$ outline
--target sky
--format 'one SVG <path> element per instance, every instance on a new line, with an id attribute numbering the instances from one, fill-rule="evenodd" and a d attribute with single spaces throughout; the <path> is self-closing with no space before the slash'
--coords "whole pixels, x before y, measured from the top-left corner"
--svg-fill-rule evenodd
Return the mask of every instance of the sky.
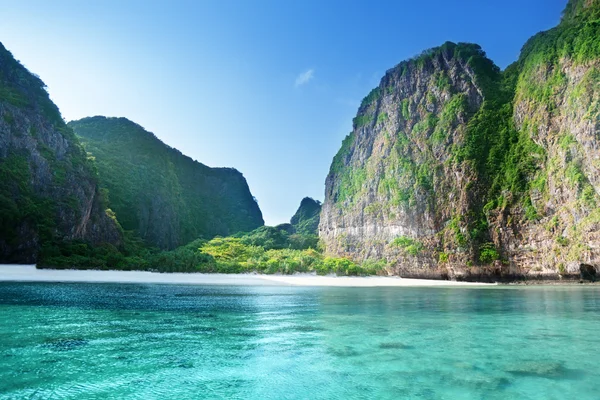
<path id="1" fill-rule="evenodd" d="M 41 77 L 66 121 L 97 115 L 126 117 L 154 133 L 162 142 L 211 167 L 234 167 L 244 174 L 269 226 L 289 221 L 303 197 L 308 196 L 323 201 L 325 180 L 332 159 L 349 131 L 361 100 L 377 85 L 384 73 L 398 63 L 446 41 L 478 43 L 502 69 L 516 60 L 523 44 L 531 35 L 556 25 L 568 0 L 389 0 L 235 0 L 172 0 L 168 1 L 136 0 L 0 0 L 0 41 L 31 71 Z"/>

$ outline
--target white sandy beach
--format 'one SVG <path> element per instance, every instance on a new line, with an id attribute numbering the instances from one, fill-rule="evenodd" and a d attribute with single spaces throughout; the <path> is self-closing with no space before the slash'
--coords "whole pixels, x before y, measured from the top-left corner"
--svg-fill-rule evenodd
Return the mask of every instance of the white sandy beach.
<path id="1" fill-rule="evenodd" d="M 109 271 L 87 270 L 58 270 L 36 269 L 34 265 L 12 265 L 0 264 L 0 281 L 43 282 L 80 282 L 181 284 L 210 285 L 263 286 L 320 286 L 353 287 L 423 287 L 456 286 L 487 286 L 491 284 L 417 279 L 405 279 L 397 277 L 349 277 L 319 276 L 307 274 L 287 275 L 231 274 L 170 273 L 157 273 L 142 271 Z"/>

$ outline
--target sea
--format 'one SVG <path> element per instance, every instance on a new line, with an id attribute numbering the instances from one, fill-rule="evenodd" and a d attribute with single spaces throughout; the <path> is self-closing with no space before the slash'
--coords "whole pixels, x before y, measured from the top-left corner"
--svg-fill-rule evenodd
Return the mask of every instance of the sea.
<path id="1" fill-rule="evenodd" d="M 600 288 L 593 286 L 525 286 L 417 288 L 403 287 L 360 288 L 265 286 L 213 286 L 142 284 L 62 283 L 4 283 L 0 283 L 0 399 L 481 399 L 600 399 L 600 355 L 597 350 L 600 331 Z"/>

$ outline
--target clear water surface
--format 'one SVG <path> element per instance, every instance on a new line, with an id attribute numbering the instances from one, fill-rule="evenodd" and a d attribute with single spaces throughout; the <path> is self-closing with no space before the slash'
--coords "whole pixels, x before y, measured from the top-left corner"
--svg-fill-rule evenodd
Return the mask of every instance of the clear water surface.
<path id="1" fill-rule="evenodd" d="M 334 288 L 189 286 L 181 285 L 0 283 L 0 398 L 79 399 L 195 399 L 199 398 L 246 399 L 596 399 L 600 398 L 600 367 L 597 346 L 600 323 L 600 289 L 595 287 L 460 288 Z"/>

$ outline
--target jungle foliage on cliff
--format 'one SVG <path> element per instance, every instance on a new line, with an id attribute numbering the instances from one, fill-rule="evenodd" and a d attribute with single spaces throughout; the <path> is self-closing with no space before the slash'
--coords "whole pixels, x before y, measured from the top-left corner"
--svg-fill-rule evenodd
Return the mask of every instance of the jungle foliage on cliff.
<path id="1" fill-rule="evenodd" d="M 524 45 L 519 59 L 502 72 L 477 44 L 447 42 L 387 71 L 380 84 L 365 97 L 353 122 L 353 130 L 344 140 L 332 163 L 326 183 L 326 195 L 319 229 L 328 254 L 343 255 L 359 260 L 384 258 L 394 266 L 390 272 L 407 276 L 467 278 L 486 276 L 507 277 L 543 276 L 552 279 L 567 276 L 579 276 L 581 266 L 591 264 L 600 270 L 600 259 L 595 251 L 599 242 L 600 168 L 597 144 L 600 134 L 600 0 L 570 0 L 558 26 L 534 36 Z"/>
<path id="2" fill-rule="evenodd" d="M 318 227 L 320 219 L 321 208 L 321 204 L 320 202 L 309 197 L 302 199 L 302 201 L 298 209 L 291 219 L 290 223 L 298 233 L 306 235 L 318 235 Z"/>
<path id="3" fill-rule="evenodd" d="M 124 118 L 91 117 L 68 123 L 80 138 L 86 150 L 94 159 L 98 169 L 101 187 L 109 192 L 111 208 L 117 215 L 124 230 L 132 230 L 150 245 L 165 249 L 171 249 L 201 237 L 209 238 L 218 235 L 226 236 L 241 231 L 249 231 L 263 225 L 262 214 L 242 174 L 232 168 L 210 168 L 184 155 L 177 150 L 166 145 L 155 136 L 138 125 Z"/>
<path id="4" fill-rule="evenodd" d="M 35 262 L 42 244 L 57 243 L 63 240 L 85 240 L 95 244 L 104 242 L 118 244 L 121 240 L 117 224 L 105 211 L 106 205 L 99 194 L 96 169 L 72 131 L 64 122 L 57 107 L 50 99 L 41 79 L 21 65 L 0 42 L 0 262 Z"/>

